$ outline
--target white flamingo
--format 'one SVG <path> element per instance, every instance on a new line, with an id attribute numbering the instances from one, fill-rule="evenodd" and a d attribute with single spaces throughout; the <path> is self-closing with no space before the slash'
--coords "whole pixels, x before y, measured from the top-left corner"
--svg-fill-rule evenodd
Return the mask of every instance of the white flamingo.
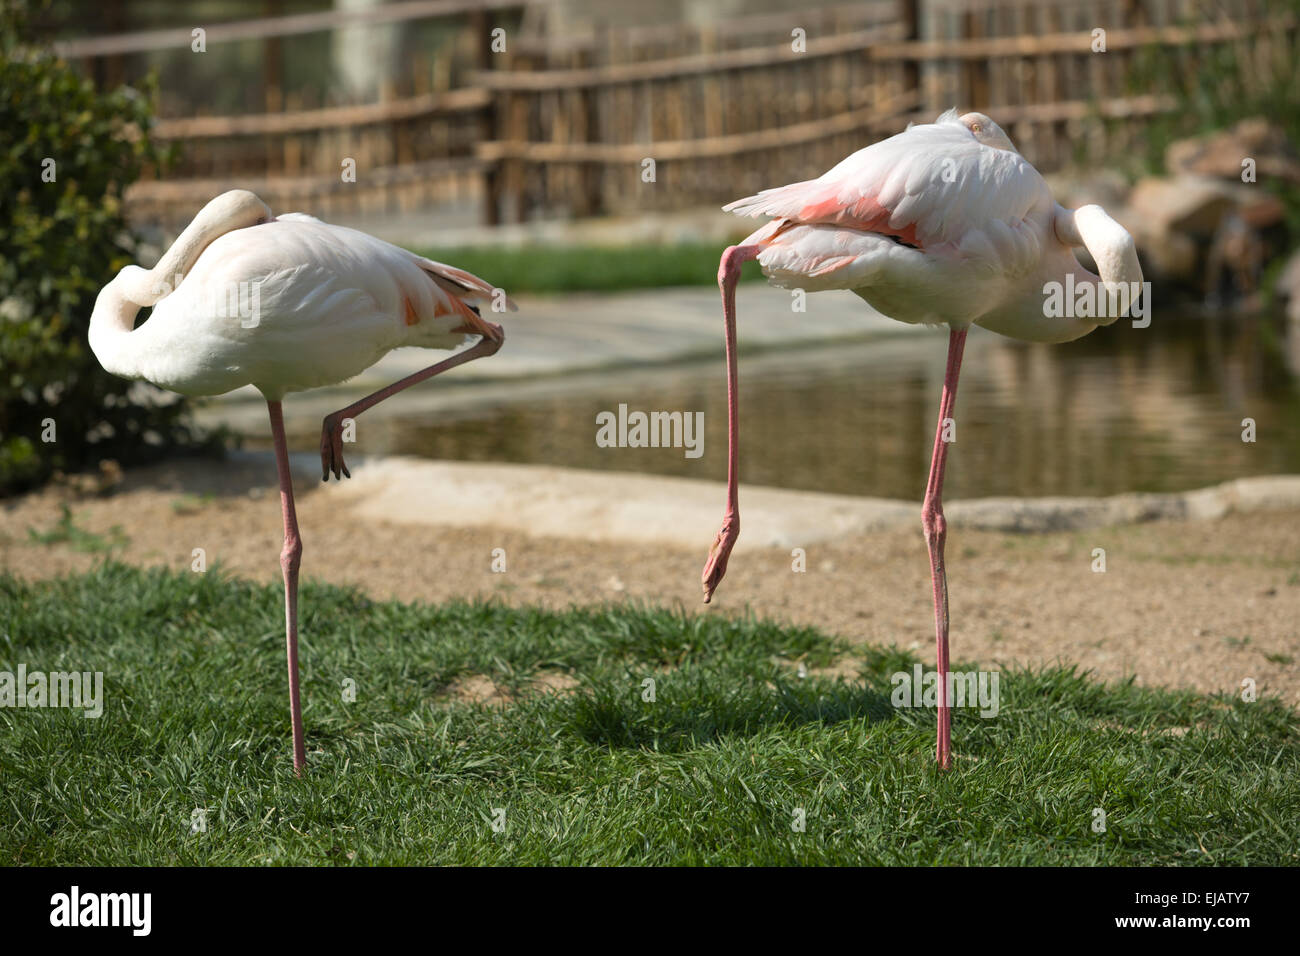
<path id="1" fill-rule="evenodd" d="M 729 448 L 727 510 L 702 575 L 706 603 L 725 574 L 728 557 L 738 535 L 738 423 L 735 336 L 735 285 L 743 263 L 756 258 L 774 285 L 807 290 L 850 289 L 888 317 L 908 323 L 947 324 L 950 329 L 947 365 L 922 520 L 931 566 L 939 683 L 937 761 L 945 769 L 951 766 L 948 655 L 949 620 L 944 552 L 946 529 L 941 497 L 947 450 L 943 427 L 952 416 L 964 342 L 972 323 L 1024 341 L 1060 343 L 1073 340 L 1127 313 L 1143 280 L 1132 237 L 1097 205 L 1068 210 L 1055 202 L 1045 181 L 987 115 L 949 110 L 931 124 L 917 125 L 851 155 L 819 178 L 765 191 L 723 207 L 740 215 L 772 217 L 769 222 L 722 255 L 718 277 L 723 299 L 728 380 Z M 1109 314 L 1061 314 L 1052 304 L 1090 301 Z M 1100 277 L 1081 267 L 1070 250 L 1084 245 L 1099 268 Z"/>
<path id="2" fill-rule="evenodd" d="M 90 324 L 89 343 L 100 364 L 110 373 L 192 396 L 216 395 L 251 383 L 266 397 L 277 463 L 284 530 L 281 564 L 285 586 L 286 638 L 295 773 L 303 772 L 305 753 L 298 681 L 297 587 L 302 545 L 296 518 L 281 404 L 284 394 L 345 381 L 366 369 L 391 350 L 405 345 L 452 350 L 475 335 L 478 343 L 325 417 L 321 437 L 322 478 L 350 476 L 342 455 L 343 423 L 397 392 L 458 365 L 496 352 L 504 340 L 501 326 L 482 320 L 474 302 L 515 309 L 512 303 L 485 281 L 464 271 L 426 259 L 364 233 L 335 226 L 303 214 L 274 215 L 251 191 L 233 190 L 210 201 L 151 270 L 127 265 L 98 295 Z M 138 329 L 133 326 L 140 308 L 153 305 L 153 313 Z"/>

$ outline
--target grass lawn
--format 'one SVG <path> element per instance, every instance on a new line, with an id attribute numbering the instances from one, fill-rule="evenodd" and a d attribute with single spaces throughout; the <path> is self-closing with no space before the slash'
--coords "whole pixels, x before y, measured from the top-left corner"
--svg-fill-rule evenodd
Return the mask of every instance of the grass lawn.
<path id="1" fill-rule="evenodd" d="M 454 265 L 497 283 L 509 278 L 508 293 L 610 292 L 635 289 L 693 285 L 716 286 L 718 265 L 726 243 L 682 243 L 669 245 L 639 244 L 622 246 L 532 245 L 517 247 L 467 247 L 420 249 L 415 251 L 431 259 Z M 757 266 L 744 270 L 741 281 L 758 281 L 763 278 Z"/>
<path id="2" fill-rule="evenodd" d="M 889 675 L 913 662 L 900 651 L 859 649 L 861 680 L 834 680 L 817 672 L 851 653 L 843 642 L 813 630 L 649 608 L 614 607 L 561 613 L 477 603 L 435 607 L 372 601 L 356 592 L 309 582 L 302 591 L 304 687 L 309 773 L 297 780 L 291 770 L 280 590 L 207 574 L 148 572 L 109 561 L 87 575 L 31 585 L 0 575 L 0 670 L 103 670 L 105 711 L 96 721 L 69 710 L 0 709 L 0 864 L 448 863 L 453 864 L 1188 864 L 1296 864 L 1295 820 L 1300 816 L 1300 757 L 1294 712 L 1279 704 L 1098 683 L 1065 669 L 1004 672 L 997 719 L 959 710 L 953 723 L 958 768 L 943 775 L 933 765 L 934 712 L 891 707 Z M 515 693 L 493 707 L 454 692 L 485 676 Z M 578 683 L 562 691 L 538 691 L 538 675 L 568 675 Z M 207 832 L 190 833 L 195 808 L 207 809 Z M 356 681 L 356 702 L 344 701 L 344 680 Z M 654 703 L 642 700 L 646 678 L 656 681 Z M 1098 807 L 1107 813 L 1104 833 L 1091 827 Z M 495 808 L 504 808 L 504 831 L 493 830 Z M 791 828 L 799 809 L 807 815 L 804 833 Z"/>

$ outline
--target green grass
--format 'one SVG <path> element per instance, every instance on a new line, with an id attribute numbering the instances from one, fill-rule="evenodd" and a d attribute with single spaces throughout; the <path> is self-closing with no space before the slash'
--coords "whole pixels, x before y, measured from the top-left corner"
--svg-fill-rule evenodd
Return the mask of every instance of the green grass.
<path id="1" fill-rule="evenodd" d="M 493 282 L 509 281 L 507 293 L 607 292 L 673 286 L 716 286 L 719 258 L 726 247 L 723 243 L 685 243 L 670 245 L 640 244 L 623 246 L 533 245 L 515 248 L 499 247 L 468 247 L 421 249 L 418 253 L 436 261 L 451 263 Z M 756 266 L 743 271 L 742 281 L 756 281 L 762 278 Z"/>
<path id="2" fill-rule="evenodd" d="M 436 607 L 372 601 L 355 592 L 309 582 L 303 589 L 303 661 L 309 772 L 297 780 L 290 769 L 280 590 L 206 574 L 143 571 L 110 561 L 88 574 L 33 585 L 0 575 L 0 670 L 103 670 L 106 712 L 96 721 L 66 710 L 0 709 L 0 864 L 458 863 L 463 864 L 1034 864 L 1297 863 L 1294 822 L 1300 814 L 1296 714 L 1273 700 L 1254 703 L 1120 684 L 1106 687 L 1068 668 L 1003 672 L 1001 716 L 989 720 L 961 710 L 953 721 L 958 767 L 946 775 L 933 768 L 933 712 L 890 707 L 888 674 L 910 666 L 911 657 L 895 650 L 857 648 L 863 679 L 843 682 L 817 674 L 851 649 L 816 630 L 658 609 L 618 607 L 562 612 L 467 603 Z M 473 674 L 520 691 L 513 703 L 496 708 L 460 701 L 446 689 Z M 560 672 L 579 681 L 569 693 L 529 692 L 533 677 Z M 189 832 L 194 809 L 208 810 L 207 832 Z M 641 700 L 644 679 L 657 681 L 655 703 Z M 492 831 L 493 808 L 505 808 L 505 832 Z M 1097 807 L 1107 813 L 1105 833 L 1091 829 Z M 797 808 L 806 811 L 806 832 L 791 829 Z M 342 699 L 347 678 L 356 681 L 356 702 Z"/>

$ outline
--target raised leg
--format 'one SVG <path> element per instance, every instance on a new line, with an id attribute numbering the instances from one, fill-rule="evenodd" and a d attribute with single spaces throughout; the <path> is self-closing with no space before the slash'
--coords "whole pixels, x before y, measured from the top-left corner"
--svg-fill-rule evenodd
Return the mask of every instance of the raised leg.
<path id="1" fill-rule="evenodd" d="M 939 689 L 937 742 L 936 755 L 941 769 L 951 768 L 951 720 L 948 696 L 949 646 L 949 613 L 944 554 L 946 523 L 942 508 L 942 491 L 948 444 L 944 439 L 945 425 L 952 417 L 963 351 L 968 329 L 950 331 L 947 363 L 939 416 L 922 514 L 923 528 L 930 559 L 935 619 Z"/>
<path id="2" fill-rule="evenodd" d="M 702 576 L 704 603 L 709 603 L 713 593 L 725 574 L 729 556 L 739 533 L 738 498 L 738 379 L 736 348 L 735 303 L 735 287 L 744 263 L 757 257 L 761 250 L 759 245 L 727 247 L 721 258 L 718 279 L 722 295 L 724 312 L 724 332 L 727 367 L 728 421 L 728 485 L 727 502 L 722 525 L 713 542 Z"/>
<path id="3" fill-rule="evenodd" d="M 297 522 L 281 405 L 280 401 L 269 401 L 268 406 L 278 472 L 284 531 L 284 542 L 280 558 L 285 588 L 286 642 L 295 774 L 300 776 L 305 765 L 305 750 L 299 688 L 297 610 L 298 578 L 302 549 L 302 544 Z"/>
<path id="4" fill-rule="evenodd" d="M 478 358 L 494 354 L 504 341 L 504 332 L 498 324 L 482 322 L 488 331 L 475 345 L 427 368 L 412 374 L 326 417 L 323 422 L 321 442 L 322 480 L 327 481 L 332 470 L 336 479 L 351 477 L 342 455 L 342 435 L 344 419 L 354 418 L 381 401 L 409 387 L 457 366 Z"/>

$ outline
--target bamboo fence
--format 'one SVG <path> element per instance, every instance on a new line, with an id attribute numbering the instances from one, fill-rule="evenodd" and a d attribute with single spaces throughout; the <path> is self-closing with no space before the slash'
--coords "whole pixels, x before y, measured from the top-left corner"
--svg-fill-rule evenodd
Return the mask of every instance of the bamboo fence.
<path id="1" fill-rule="evenodd" d="M 483 223 L 667 209 L 718 203 L 769 186 L 814 177 L 856 149 L 953 106 L 987 112 L 1006 129 L 1022 153 L 1043 171 L 1135 149 L 1150 118 L 1178 108 L 1169 98 L 1144 88 L 1138 58 L 1153 45 L 1176 51 L 1176 70 L 1199 71 L 1218 47 L 1233 45 L 1243 67 L 1297 55 L 1295 14 L 1249 0 L 870 0 L 749 16 L 710 26 L 675 24 L 555 36 L 544 31 L 546 2 L 408 0 L 378 8 L 390 24 L 438 17 L 457 27 L 403 88 L 389 89 L 381 102 L 311 108 L 269 89 L 265 99 L 280 108 L 256 114 L 167 116 L 156 122 L 155 136 L 181 146 L 179 163 L 163 177 L 139 182 L 127 197 L 134 215 L 176 223 L 223 188 L 252 187 L 275 208 L 299 208 L 319 214 L 418 211 L 448 201 L 476 203 Z M 269 48 L 288 37 L 351 25 L 356 14 L 332 11 L 213 26 L 209 43 L 261 37 Z M 173 30 L 90 38 L 61 45 L 62 54 L 91 64 L 190 41 Z M 355 183 L 339 175 L 343 157 L 356 161 Z M 493 30 L 506 29 L 506 52 L 493 52 Z"/>

